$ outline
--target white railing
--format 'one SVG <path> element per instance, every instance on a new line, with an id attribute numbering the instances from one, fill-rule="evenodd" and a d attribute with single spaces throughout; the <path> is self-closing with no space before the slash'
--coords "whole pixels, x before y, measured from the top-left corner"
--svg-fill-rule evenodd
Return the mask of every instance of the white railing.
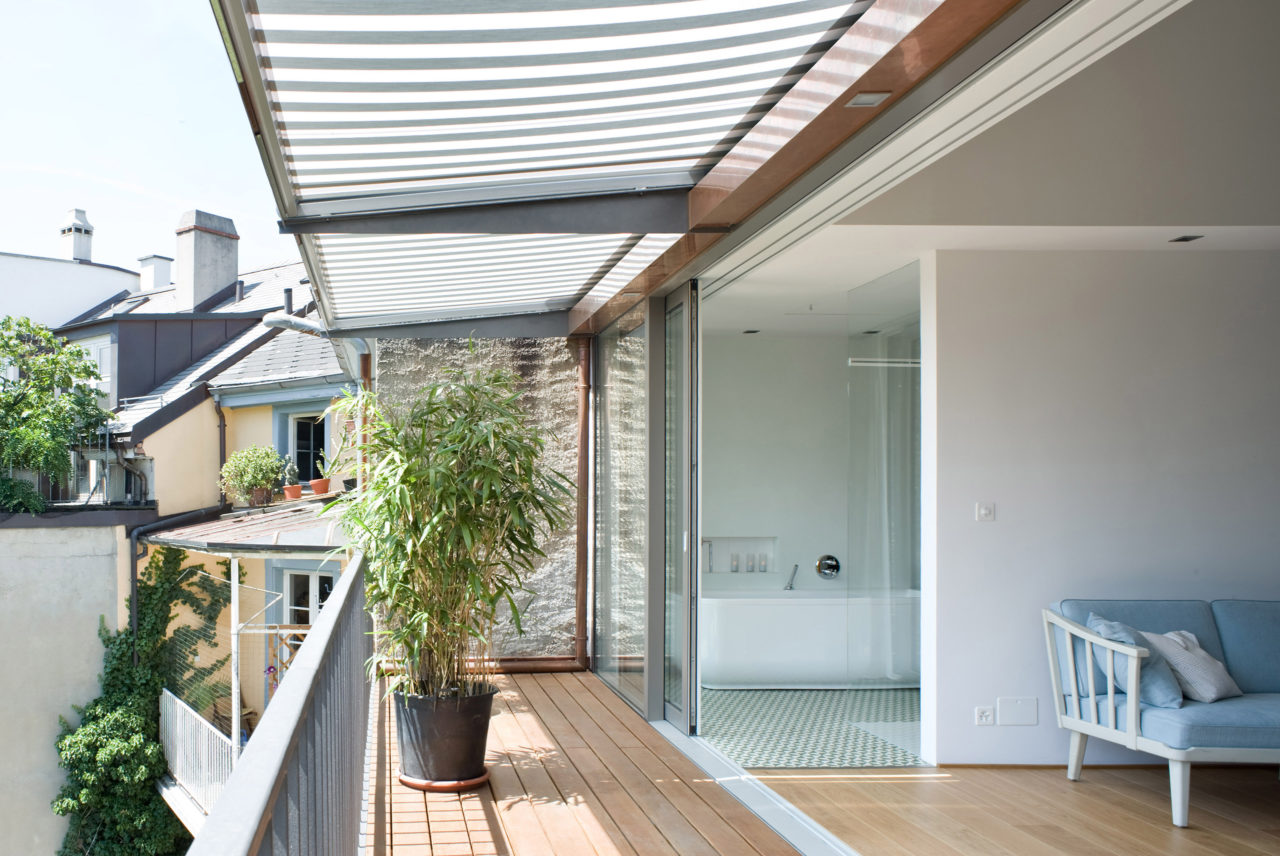
<path id="1" fill-rule="evenodd" d="M 188 856 L 344 856 L 358 852 L 365 782 L 365 754 L 370 696 L 364 665 L 372 652 L 370 615 L 364 610 L 363 561 L 360 556 L 349 563 L 294 659 L 239 760 L 223 795 L 188 851 Z"/>
<path id="2" fill-rule="evenodd" d="M 213 808 L 231 774 L 234 749 L 233 742 L 188 705 L 166 689 L 161 691 L 160 706 L 160 737 L 171 774 L 176 782 L 207 815 Z"/>

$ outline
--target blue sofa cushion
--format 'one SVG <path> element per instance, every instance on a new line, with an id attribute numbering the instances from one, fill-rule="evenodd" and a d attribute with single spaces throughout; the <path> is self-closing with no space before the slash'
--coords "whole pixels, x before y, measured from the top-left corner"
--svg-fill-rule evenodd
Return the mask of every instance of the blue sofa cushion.
<path id="1" fill-rule="evenodd" d="M 1280 694 L 1259 694 L 1242 695 L 1208 704 L 1189 700 L 1179 709 L 1160 708 L 1142 704 L 1140 708 L 1140 729 L 1143 736 L 1178 749 L 1214 747 L 1229 748 L 1280 749 Z M 1122 696 L 1117 699 L 1117 727 L 1124 731 L 1127 700 Z M 1109 724 L 1105 701 L 1099 701 L 1099 721 L 1105 725 Z M 1082 713 L 1087 719 L 1088 713 L 1086 708 Z"/>
<path id="2" fill-rule="evenodd" d="M 1090 612 L 1086 625 L 1090 630 L 1110 640 L 1148 648 L 1149 656 L 1141 662 L 1140 700 L 1146 704 L 1164 708 L 1180 708 L 1183 703 L 1183 693 L 1171 668 L 1159 650 L 1149 645 L 1142 632 L 1120 622 L 1110 620 Z M 1115 681 L 1117 688 L 1122 689 L 1126 686 L 1131 657 L 1119 656 L 1115 662 Z"/>
<path id="3" fill-rule="evenodd" d="M 1217 621 L 1225 656 L 1224 661 L 1230 674 L 1244 693 L 1280 693 L 1280 601 L 1217 600 L 1210 606 Z"/>
<path id="4" fill-rule="evenodd" d="M 1223 651 L 1213 613 L 1208 602 L 1192 600 L 1115 600 L 1067 599 L 1055 604 L 1053 608 L 1057 613 L 1079 624 L 1087 626 L 1088 614 L 1093 612 L 1114 621 L 1118 621 L 1145 632 L 1164 633 L 1176 630 L 1187 630 L 1195 635 L 1203 649 L 1216 659 L 1223 661 Z M 1096 657 L 1095 681 L 1100 692 L 1105 692 L 1106 685 L 1102 664 L 1105 660 L 1101 657 Z M 1083 664 L 1085 653 L 1084 641 L 1076 640 L 1075 655 L 1077 664 Z M 1078 676 L 1080 693 L 1088 693 L 1087 674 L 1081 665 Z M 1066 666 L 1065 645 L 1061 645 L 1059 662 L 1064 681 L 1068 680 Z"/>

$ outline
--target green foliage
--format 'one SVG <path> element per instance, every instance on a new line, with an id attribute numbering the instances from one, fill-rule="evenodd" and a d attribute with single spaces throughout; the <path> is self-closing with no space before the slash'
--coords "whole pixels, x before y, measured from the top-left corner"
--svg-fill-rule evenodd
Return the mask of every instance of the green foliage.
<path id="1" fill-rule="evenodd" d="M 33 514 L 39 514 L 45 510 L 45 502 L 33 484 L 28 481 L 0 475 L 0 510 L 12 512 L 24 512 Z"/>
<path id="2" fill-rule="evenodd" d="M 26 318 L 7 316 L 0 320 L 0 366 L 9 370 L 0 375 L 0 468 L 38 471 L 56 479 L 64 479 L 71 474 L 70 449 L 93 438 L 111 415 L 101 407 L 99 394 L 92 382 L 100 378 L 96 367 L 85 350 L 57 337 L 48 329 Z M 0 490 L 0 508 L 11 511 L 29 510 L 29 495 Z M 17 504 L 4 502 L 11 497 Z M 16 380 L 10 374 L 16 368 Z"/>
<path id="3" fill-rule="evenodd" d="M 291 459 L 286 460 L 283 472 L 284 483 L 287 485 L 295 485 L 299 484 L 299 475 L 296 463 Z"/>
<path id="4" fill-rule="evenodd" d="M 230 455 L 220 471 L 220 487 L 224 493 L 245 502 L 250 500 L 255 489 L 272 488 L 281 480 L 284 474 L 286 462 L 272 447 L 259 445 L 239 450 Z"/>
<path id="5" fill-rule="evenodd" d="M 78 711 L 80 721 L 76 726 L 62 718 L 62 730 L 56 746 L 67 778 L 52 806 L 55 813 L 70 817 L 70 825 L 59 856 L 131 856 L 136 853 L 163 856 L 184 851 L 190 837 L 156 790 L 155 781 L 167 771 L 158 737 L 160 689 L 177 680 L 209 680 L 226 658 L 202 669 L 193 665 L 196 648 L 213 644 L 216 620 L 229 601 L 229 588 L 198 572 L 202 565 L 183 567 L 185 552 L 164 547 L 153 554 L 138 582 L 138 629 L 136 639 L 130 631 L 109 632 L 103 621 L 98 632 L 105 647 L 100 696 Z M 193 632 L 170 637 L 169 628 L 179 604 L 190 609 L 199 620 Z"/>
<path id="6" fill-rule="evenodd" d="M 545 441 L 519 400 L 518 377 L 502 369 L 480 372 L 450 372 L 445 380 L 428 386 L 416 401 L 401 408 L 386 407 L 368 390 L 345 398 L 333 408 L 348 418 L 366 420 L 361 432 L 350 439 L 356 451 L 371 463 L 362 490 L 347 493 L 329 507 L 340 512 L 348 535 L 366 554 L 366 596 L 370 607 L 386 611 L 377 654 L 403 666 L 393 688 L 417 694 L 440 696 L 484 691 L 491 632 L 499 606 L 505 601 L 519 629 L 519 612 L 512 594 L 524 590 L 523 577 L 544 554 L 539 544 L 553 530 L 567 523 L 571 486 L 562 475 L 539 465 Z"/>

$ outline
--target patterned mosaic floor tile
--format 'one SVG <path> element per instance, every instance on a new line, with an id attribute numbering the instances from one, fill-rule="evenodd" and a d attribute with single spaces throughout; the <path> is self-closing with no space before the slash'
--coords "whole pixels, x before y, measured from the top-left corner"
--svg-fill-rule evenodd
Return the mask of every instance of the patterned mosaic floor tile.
<path id="1" fill-rule="evenodd" d="M 918 755 L 919 689 L 835 690 L 714 690 L 702 689 L 702 736 L 744 768 L 822 768 L 924 766 Z M 913 731 L 916 740 L 885 738 L 904 737 Z M 915 730 L 900 727 L 905 723 L 917 723 Z"/>

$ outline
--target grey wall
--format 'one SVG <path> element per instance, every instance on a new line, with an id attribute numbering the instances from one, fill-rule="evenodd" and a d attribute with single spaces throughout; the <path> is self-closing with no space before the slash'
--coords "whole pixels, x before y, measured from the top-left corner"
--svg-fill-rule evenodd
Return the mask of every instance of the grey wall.
<path id="1" fill-rule="evenodd" d="M 239 318 L 183 319 L 117 319 L 109 325 L 99 325 L 74 331 L 68 337 L 73 340 L 110 331 L 113 326 L 117 337 L 117 349 L 115 385 L 119 398 L 147 395 L 166 380 L 210 353 L 228 341 L 256 324 L 256 320 Z"/>
<path id="2" fill-rule="evenodd" d="M 540 425 L 549 433 L 544 463 L 573 479 L 576 468 L 577 430 L 577 361 L 573 346 L 564 339 L 475 339 L 473 354 L 467 339 L 420 340 L 378 339 L 376 373 L 378 393 L 393 400 L 409 401 L 427 384 L 440 377 L 441 368 L 501 366 L 513 370 L 527 382 L 526 399 Z M 544 547 L 547 557 L 526 581 L 531 593 L 517 598 L 527 607 L 523 620 L 525 635 L 519 637 L 505 620 L 498 629 L 495 649 L 500 656 L 567 656 L 573 654 L 576 559 L 576 531 L 572 524 L 566 530 L 556 533 Z"/>
<path id="3" fill-rule="evenodd" d="M 0 853 L 51 856 L 59 850 L 68 821 L 51 813 L 50 804 L 64 780 L 55 748 L 60 716 L 74 719 L 73 705 L 84 705 L 98 695 L 103 649 L 97 635 L 100 616 L 115 629 L 120 605 L 118 553 L 125 528 L 119 526 L 0 529 L 0 667 L 0 720 L 7 734 L 0 750 Z"/>
<path id="4" fill-rule="evenodd" d="M 925 308 L 926 319 L 936 315 L 937 557 L 937 625 L 932 658 L 936 658 L 938 763 L 1065 763 L 1066 737 L 1054 724 L 1039 609 L 1063 597 L 1280 598 L 1280 389 L 1275 380 L 1280 353 L 1280 253 L 938 252 L 935 306 Z M 998 696 L 1037 696 L 1039 727 L 974 727 L 973 707 L 993 704 Z M 1091 745 L 1087 763 L 1137 757 L 1115 747 Z M 997 522 L 975 523 L 974 503 L 997 502 Z"/>

